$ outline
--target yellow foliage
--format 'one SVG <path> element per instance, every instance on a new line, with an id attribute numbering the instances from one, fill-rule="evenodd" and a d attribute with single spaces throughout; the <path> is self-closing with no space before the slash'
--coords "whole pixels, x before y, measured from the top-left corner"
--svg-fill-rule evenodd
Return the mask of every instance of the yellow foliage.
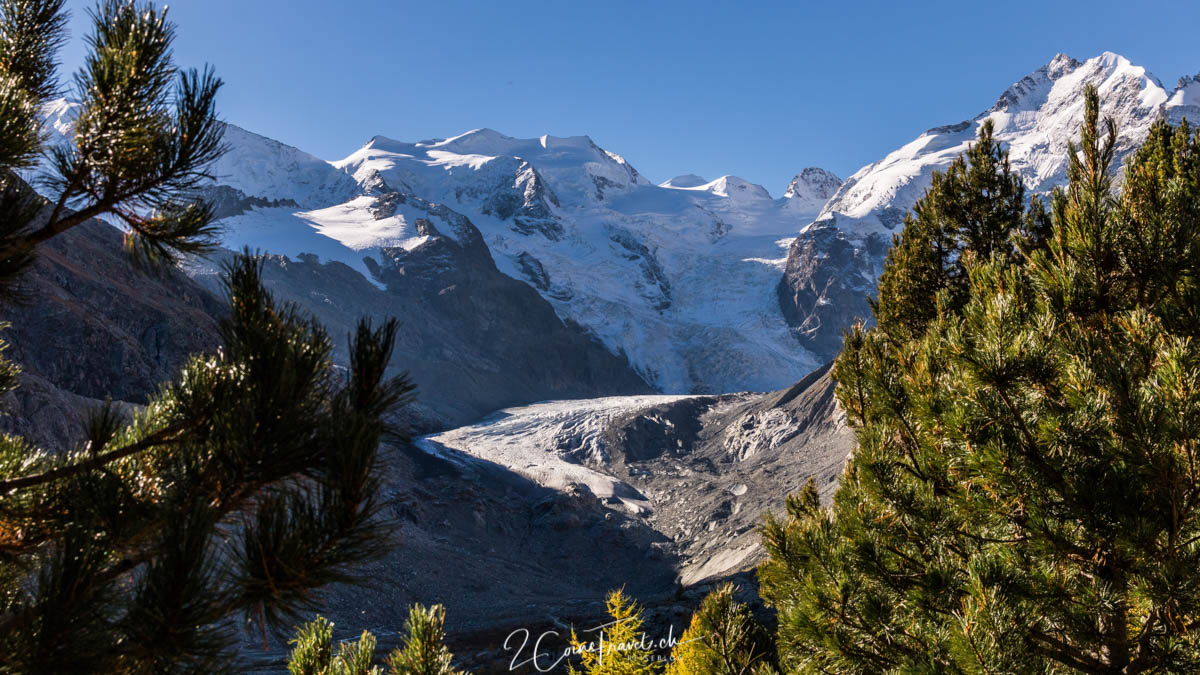
<path id="1" fill-rule="evenodd" d="M 711 674 L 710 663 L 710 650 L 705 646 L 703 641 L 707 638 L 703 625 L 702 617 L 698 613 L 693 615 L 689 626 L 682 635 L 677 646 L 673 649 L 670 662 L 667 666 L 665 675 L 707 675 Z"/>
<path id="2" fill-rule="evenodd" d="M 580 657 L 582 670 L 577 670 L 573 664 L 568 671 L 573 675 L 652 675 L 659 672 L 660 664 L 655 659 L 649 638 L 643 632 L 642 609 L 620 589 L 610 593 L 607 599 L 607 608 L 611 621 L 597 630 L 589 632 L 588 641 L 581 640 L 573 629 L 570 638 L 571 651 Z"/>

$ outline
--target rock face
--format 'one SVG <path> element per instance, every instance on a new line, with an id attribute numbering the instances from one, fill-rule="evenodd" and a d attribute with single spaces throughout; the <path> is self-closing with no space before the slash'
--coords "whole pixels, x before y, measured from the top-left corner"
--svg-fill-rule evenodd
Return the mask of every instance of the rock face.
<path id="1" fill-rule="evenodd" d="M 791 244 L 783 276 L 776 289 L 783 315 L 794 329 L 796 338 L 810 350 L 832 359 L 840 352 L 843 332 L 858 317 L 869 317 L 871 311 L 866 298 L 873 294 L 888 246 L 880 235 L 873 234 L 860 241 L 853 240 L 830 222 L 818 222 L 807 228 Z"/>
<path id="2" fill-rule="evenodd" d="M 993 106 L 971 120 L 932 129 L 847 179 L 792 245 L 778 292 L 781 310 L 802 343 L 811 347 L 820 358 L 832 358 L 841 342 L 841 334 L 856 318 L 870 316 L 864 294 L 872 293 L 893 235 L 899 232 L 905 215 L 928 188 L 934 171 L 943 171 L 976 137 L 981 123 L 992 120 L 997 138 L 1009 153 L 1014 171 L 1020 175 L 1031 194 L 1044 193 L 1066 182 L 1067 143 L 1077 138 L 1083 110 L 1083 87 L 1090 82 L 1098 87 L 1103 115 L 1115 118 L 1118 127 L 1117 166 L 1143 141 L 1152 123 L 1163 116 L 1176 123 L 1184 117 L 1200 118 L 1200 83 L 1185 77 L 1174 92 L 1168 92 L 1154 76 L 1117 54 L 1107 53 L 1082 62 L 1061 54 L 1005 91 Z"/>
<path id="3" fill-rule="evenodd" d="M 828 171 L 817 167 L 807 167 L 793 178 L 786 191 L 784 197 L 788 202 L 789 207 L 800 212 L 819 212 L 824 205 L 836 192 L 843 183 L 842 179 Z"/>

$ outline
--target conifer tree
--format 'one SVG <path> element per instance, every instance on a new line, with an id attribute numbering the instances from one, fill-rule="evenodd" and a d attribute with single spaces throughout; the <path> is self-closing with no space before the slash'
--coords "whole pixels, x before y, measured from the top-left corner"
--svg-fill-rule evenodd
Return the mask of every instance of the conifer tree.
<path id="1" fill-rule="evenodd" d="M 289 658 L 288 668 L 291 675 L 382 675 L 384 669 L 373 665 L 376 639 L 370 632 L 364 630 L 357 643 L 347 642 L 340 643 L 335 654 L 332 636 L 333 624 L 323 617 L 319 617 L 298 629 L 296 637 L 290 642 L 295 646 Z M 405 626 L 402 646 L 393 651 L 387 659 L 389 675 L 461 675 L 452 666 L 453 656 L 444 643 L 444 608 L 438 604 L 427 608 L 418 604 L 409 607 L 409 617 Z"/>
<path id="2" fill-rule="evenodd" d="M 317 589 L 331 582 L 355 582 L 352 565 L 379 556 L 389 543 L 377 499 L 379 442 L 404 435 L 386 421 L 391 412 L 411 398 L 407 378 L 386 376 L 398 324 L 361 322 L 351 339 L 349 369 L 334 369 L 331 340 L 320 325 L 291 306 L 276 303 L 263 287 L 261 262 L 246 252 L 226 268 L 230 313 L 222 322 L 223 347 L 215 354 L 194 357 L 131 418 L 109 405 L 94 411 L 75 446 L 54 453 L 10 434 L 0 438 L 0 672 L 218 672 L 229 666 L 232 619 L 244 616 L 265 630 L 314 605 Z M 164 10 L 130 0 L 105 0 L 97 6 L 85 64 L 74 80 L 79 106 L 73 143 L 45 149 L 38 107 L 58 91 L 53 60 L 66 23 L 62 0 L 0 0 L 0 303 L 13 301 L 15 286 L 43 242 L 102 214 L 121 223 L 132 260 L 153 268 L 208 249 L 215 241 L 210 208 L 193 196 L 222 147 L 213 101 L 221 83 L 211 72 L 181 71 L 172 64 L 170 47 L 175 31 Z M 49 168 L 35 192 L 18 176 L 44 153 Z M 0 360 L 0 386 L 15 386 L 16 366 Z"/>
<path id="3" fill-rule="evenodd" d="M 771 638 L 754 617 L 748 606 L 735 600 L 733 584 L 725 584 L 705 597 L 700 607 L 693 616 L 689 626 L 672 652 L 665 675 L 751 675 L 773 673 Z"/>
<path id="4" fill-rule="evenodd" d="M 453 655 L 444 644 L 444 627 L 445 611 L 441 605 L 425 607 L 418 604 L 410 607 L 409 616 L 405 626 L 405 635 L 402 646 L 391 653 L 388 660 L 392 675 L 459 675 L 459 671 L 455 670 L 452 666 Z"/>
<path id="5" fill-rule="evenodd" d="M 1010 256 L 1015 250 L 1014 231 L 1025 230 L 1024 186 L 1012 172 L 1007 155 L 996 140 L 991 119 L 981 125 L 978 140 L 943 173 L 934 173 L 931 187 L 906 218 L 904 228 L 894 239 L 879 284 L 880 302 L 872 303 L 876 319 L 887 331 L 905 336 L 919 333 L 937 312 L 931 300 L 944 290 L 951 309 L 965 303 L 967 286 L 966 266 L 971 257 Z M 1035 222 L 1031 224 L 1032 238 L 1040 231 Z"/>
<path id="6" fill-rule="evenodd" d="M 1127 168 L 1121 196 L 1113 191 L 1114 124 L 1100 119 L 1097 91 L 1088 87 L 1080 145 L 1070 147 L 1069 186 L 1053 195 L 1050 221 L 1039 208 L 1008 216 L 1016 252 L 962 256 L 963 296 L 941 288 L 926 322 L 894 330 L 882 318 L 874 329 L 855 329 L 836 365 L 837 393 L 859 440 L 831 507 L 822 509 L 814 494 L 789 500 L 786 517 L 769 519 L 763 531 L 771 559 L 759 570 L 764 598 L 779 610 L 779 657 L 790 672 L 1193 672 L 1200 667 L 1200 465 L 1195 460 L 1200 447 L 1200 364 L 1195 303 L 1200 269 L 1200 133 L 1158 122 Z M 877 316 L 895 297 L 881 286 Z M 983 204 L 994 194 L 964 195 Z M 907 264 L 897 255 L 888 265 Z"/>
<path id="7" fill-rule="evenodd" d="M 288 669 L 290 675 L 382 675 L 382 669 L 372 665 L 376 643 L 375 637 L 368 631 L 363 632 L 358 642 L 340 642 L 336 654 L 333 648 L 332 632 L 333 624 L 323 617 L 319 616 L 299 629 L 297 635 L 291 642 L 295 646 L 290 655 Z"/>
<path id="8" fill-rule="evenodd" d="M 569 641 L 572 651 L 580 656 L 582 670 L 577 670 L 573 664 L 568 671 L 573 675 L 652 675 L 661 671 L 661 663 L 656 660 L 653 650 L 644 639 L 642 608 L 621 590 L 611 591 L 607 598 L 607 610 L 611 620 L 599 630 L 587 635 L 581 640 L 573 629 Z"/>

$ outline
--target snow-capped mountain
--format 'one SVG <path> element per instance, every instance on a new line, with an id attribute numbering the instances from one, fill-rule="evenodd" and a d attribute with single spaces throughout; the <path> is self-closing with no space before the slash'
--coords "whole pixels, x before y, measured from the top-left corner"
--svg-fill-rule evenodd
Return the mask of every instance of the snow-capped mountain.
<path id="1" fill-rule="evenodd" d="M 830 198 L 838 189 L 843 181 L 832 173 L 817 167 L 807 167 L 793 178 L 785 192 L 784 196 L 789 207 L 800 213 L 819 212 Z"/>
<path id="2" fill-rule="evenodd" d="M 975 138 L 985 119 L 993 122 L 996 137 L 1009 153 L 1012 166 L 1031 193 L 1044 193 L 1066 182 L 1068 143 L 1077 139 L 1083 112 L 1083 88 L 1088 83 L 1098 86 L 1102 115 L 1114 117 L 1118 127 L 1117 165 L 1144 140 L 1152 123 L 1162 116 L 1177 124 L 1184 116 L 1200 121 L 1200 81 L 1186 77 L 1172 93 L 1145 69 L 1109 51 L 1083 63 L 1062 54 L 1008 88 L 990 108 L 968 121 L 933 128 L 851 176 L 824 205 L 814 223 L 807 225 L 791 247 L 784 277 L 778 288 L 781 308 L 805 344 L 819 354 L 832 357 L 840 346 L 842 332 L 857 317 L 870 315 L 864 297 L 872 292 L 892 236 L 899 231 L 905 215 L 930 185 L 934 171 L 944 171 Z"/>
<path id="3" fill-rule="evenodd" d="M 822 210 L 816 221 L 835 220 L 841 230 L 859 239 L 874 232 L 889 237 L 902 224 L 903 216 L 928 188 L 933 171 L 943 171 L 974 141 L 984 120 L 992 120 L 996 137 L 1008 150 L 1014 171 L 1022 177 L 1029 190 L 1040 193 L 1066 181 L 1067 144 L 1077 139 L 1083 111 L 1082 89 L 1088 83 L 1098 86 L 1103 113 L 1118 121 L 1118 155 L 1122 157 L 1142 141 L 1168 101 L 1169 94 L 1152 74 L 1117 54 L 1106 53 L 1082 63 L 1062 54 L 1007 89 L 990 109 L 966 122 L 934 128 L 851 176 Z"/>
<path id="4" fill-rule="evenodd" d="M 991 120 L 1031 193 L 1043 192 L 1065 181 L 1066 145 L 1078 133 L 1084 83 L 1098 85 L 1104 113 L 1118 120 L 1120 159 L 1139 144 L 1155 119 L 1200 118 L 1200 78 L 1184 78 L 1172 92 L 1144 69 L 1113 53 L 1080 62 L 1062 54 L 1007 89 L 991 107 L 969 121 L 933 128 L 842 182 L 827 171 L 809 167 L 796 176 L 781 199 L 734 175 L 708 179 L 688 173 L 654 185 L 622 158 L 584 136 L 520 139 L 482 128 L 450 138 L 407 143 L 378 135 L 340 161 L 326 162 L 302 151 L 230 125 L 225 136 L 230 152 L 212 168 L 216 183 L 207 191 L 222 219 L 228 248 L 247 246 L 297 259 L 303 253 L 350 266 L 381 291 L 402 282 L 405 266 L 433 264 L 437 240 L 465 247 L 462 232 L 477 232 L 498 271 L 534 288 L 561 319 L 586 331 L 630 364 L 645 381 L 663 393 L 684 394 L 773 389 L 794 381 L 837 354 L 842 332 L 856 317 L 869 315 L 865 299 L 872 292 L 891 238 L 936 171 L 944 169 L 974 139 L 983 120 Z M 46 107 L 50 135 L 69 135 L 73 107 L 62 101 Z"/>
<path id="5" fill-rule="evenodd" d="M 304 208 L 319 208 L 347 201 L 358 193 L 358 187 L 354 180 L 325 161 L 285 144 L 247 131 L 233 125 L 225 125 L 224 142 L 228 151 L 209 168 L 218 184 L 232 188 L 251 200 L 277 202 Z"/>
<path id="6" fill-rule="evenodd" d="M 396 258 L 393 250 L 412 255 L 427 241 L 418 224 L 429 217 L 413 204 L 435 204 L 465 218 L 480 232 L 499 270 L 536 288 L 561 317 L 585 328 L 615 353 L 624 355 L 646 381 L 663 392 L 693 393 L 775 389 L 801 377 L 821 363 L 792 337 L 772 292 L 782 269 L 787 244 L 837 186 L 830 173 L 812 169 L 797 177 L 787 197 L 774 200 L 764 188 L 731 175 L 708 182 L 692 175 L 654 186 L 620 156 L 599 147 L 587 137 L 517 139 L 483 128 L 451 138 L 411 143 L 377 136 L 342 160 L 320 166 L 303 153 L 231 126 L 225 141 L 235 148 L 217 168 L 217 190 L 232 189 L 250 199 L 223 213 L 228 247 L 249 246 L 294 257 L 305 252 L 349 265 L 383 288 L 378 266 Z M 278 178 L 295 174 L 295 184 Z"/>

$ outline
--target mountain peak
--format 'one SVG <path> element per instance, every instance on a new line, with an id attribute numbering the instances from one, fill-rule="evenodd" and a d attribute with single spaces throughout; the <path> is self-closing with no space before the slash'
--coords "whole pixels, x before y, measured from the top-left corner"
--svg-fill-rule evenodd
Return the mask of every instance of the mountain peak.
<path id="1" fill-rule="evenodd" d="M 684 174 L 672 178 L 659 184 L 659 187 L 670 188 L 692 188 L 701 186 L 711 182 L 707 179 L 695 174 Z"/>
<path id="2" fill-rule="evenodd" d="M 511 145 L 516 139 L 489 128 L 478 128 L 433 144 L 431 147 L 448 150 L 461 154 L 471 154 L 494 155 L 506 154 L 503 150 Z"/>
<path id="3" fill-rule="evenodd" d="M 1051 80 L 1057 79 L 1063 75 L 1070 72 L 1079 67 L 1082 63 L 1064 53 L 1058 53 L 1043 69 Z"/>
<path id="4" fill-rule="evenodd" d="M 724 196 L 735 200 L 756 199 L 771 200 L 769 192 L 762 186 L 733 175 L 725 175 L 698 188 L 712 193 L 719 196 Z"/>
<path id="5" fill-rule="evenodd" d="M 784 195 L 787 199 L 802 198 L 814 198 L 819 199 L 823 202 L 833 195 L 842 183 L 842 179 L 827 170 L 817 167 L 807 167 L 794 177 L 790 183 Z"/>
<path id="6" fill-rule="evenodd" d="M 787 209 L 795 213 L 816 215 L 830 198 L 835 194 L 843 182 L 841 178 L 826 170 L 818 167 L 807 167 L 795 176 L 790 183 L 784 195 Z"/>

